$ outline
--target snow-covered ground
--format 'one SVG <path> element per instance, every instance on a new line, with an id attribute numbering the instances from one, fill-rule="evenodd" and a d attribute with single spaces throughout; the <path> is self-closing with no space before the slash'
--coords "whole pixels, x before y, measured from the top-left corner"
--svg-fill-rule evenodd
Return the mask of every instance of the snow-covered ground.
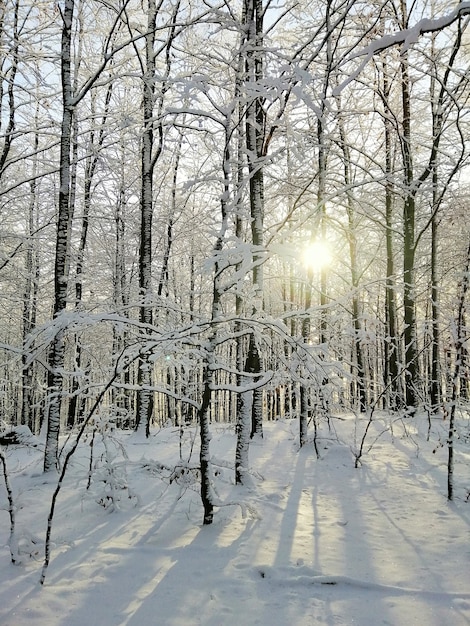
<path id="1" fill-rule="evenodd" d="M 217 510 L 213 525 L 204 528 L 197 481 L 189 471 L 170 483 L 170 471 L 159 466 L 180 463 L 179 430 L 165 427 L 146 441 L 133 434 L 106 432 L 107 454 L 99 436 L 92 447 L 88 438 L 74 456 L 57 503 L 53 529 L 52 555 L 44 586 L 38 585 L 43 561 L 46 523 L 55 477 L 42 475 L 40 449 L 21 446 L 4 447 L 17 506 L 17 524 L 24 564 L 11 565 L 8 547 L 9 527 L 6 490 L 0 479 L 0 625 L 7 626 L 220 626 L 243 625 L 290 626 L 354 624 L 362 626 L 458 626 L 470 624 L 470 501 L 465 500 L 470 489 L 470 439 L 468 422 L 462 424 L 455 469 L 455 502 L 446 500 L 446 475 L 445 422 L 435 419 L 430 442 L 426 441 L 426 419 L 396 420 L 383 416 L 373 423 L 365 445 L 374 444 L 357 470 L 351 449 L 362 434 L 366 422 L 356 424 L 353 416 L 340 416 L 321 427 L 318 460 L 312 446 L 297 450 L 297 422 L 285 420 L 265 424 L 265 440 L 253 442 L 250 449 L 251 487 L 233 486 L 234 427 L 212 425 L 216 493 L 225 505 Z M 188 429 L 180 442 L 183 462 L 198 465 L 198 436 Z M 86 485 L 91 454 L 95 468 L 89 490 Z"/>

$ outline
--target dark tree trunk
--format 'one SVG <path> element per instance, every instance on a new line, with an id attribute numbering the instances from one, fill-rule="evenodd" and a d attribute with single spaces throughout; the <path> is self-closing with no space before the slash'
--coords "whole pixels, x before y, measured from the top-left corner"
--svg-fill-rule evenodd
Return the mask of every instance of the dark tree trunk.
<path id="1" fill-rule="evenodd" d="M 153 187 L 154 170 L 163 148 L 163 122 L 161 117 L 164 99 L 171 67 L 171 47 L 175 36 L 176 22 L 179 9 L 179 1 L 174 7 L 168 30 L 167 40 L 164 48 L 166 64 L 164 76 L 159 82 L 158 107 L 155 107 L 156 98 L 155 89 L 157 81 L 155 44 L 157 40 L 156 23 L 158 13 L 161 3 L 157 5 L 156 0 L 148 0 L 147 13 L 147 28 L 145 38 L 145 72 L 143 78 L 143 96 L 142 100 L 143 118 L 143 128 L 141 152 L 140 236 L 139 259 L 139 287 L 141 302 L 139 313 L 139 320 L 142 324 L 144 334 L 151 335 L 153 322 L 152 257 Z M 136 407 L 136 430 L 144 430 L 148 437 L 154 407 L 153 370 L 147 347 L 143 346 L 142 355 L 138 363 L 138 384 L 140 388 L 137 394 Z"/>
<path id="2" fill-rule="evenodd" d="M 0 128 L 4 137 L 3 146 L 0 156 L 0 179 L 4 172 L 5 165 L 11 149 L 15 133 L 16 123 L 15 81 L 18 70 L 19 52 L 19 41 L 18 22 L 20 2 L 17 0 L 14 5 L 13 24 L 13 34 L 8 33 L 8 40 L 11 41 L 11 47 L 6 53 L 11 64 L 7 79 L 8 83 L 7 93 L 8 95 L 8 113 L 4 115 L 8 121 L 4 131 L 2 126 L 4 111 L 0 108 L 1 117 L 0 122 Z M 0 6 L 1 32 L 5 29 L 3 21 L 5 12 L 5 6 Z M 6 79 L 2 76 L 2 81 Z"/>
<path id="3" fill-rule="evenodd" d="M 210 416 L 211 386 L 213 374 L 209 365 L 205 367 L 203 374 L 203 393 L 201 405 L 198 414 L 198 419 L 200 431 L 200 458 L 201 480 L 201 498 L 203 506 L 203 524 L 208 525 L 212 523 L 214 507 L 212 500 L 212 472 L 210 452 Z"/>
<path id="4" fill-rule="evenodd" d="M 154 100 L 156 77 L 154 44 L 156 36 L 155 31 L 157 12 L 155 0 L 148 0 L 147 17 L 147 27 L 145 39 L 145 73 L 143 77 L 143 96 L 142 100 L 143 118 L 143 129 L 141 153 L 140 233 L 139 262 L 139 294 L 141 301 L 139 312 L 139 320 L 144 326 L 144 333 L 150 333 L 153 320 L 152 289 L 152 233 L 153 211 L 153 178 L 154 162 L 153 158 L 154 142 Z M 137 394 L 136 411 L 136 430 L 143 429 L 148 437 L 150 424 L 153 413 L 154 399 L 152 388 L 152 368 L 144 347 L 143 354 L 138 363 L 138 380 L 139 390 Z"/>
<path id="5" fill-rule="evenodd" d="M 402 111 L 402 136 L 401 141 L 404 175 L 403 241 L 403 293 L 404 327 L 403 335 L 404 341 L 404 357 L 405 401 L 408 413 L 413 414 L 417 407 L 419 396 L 418 392 L 419 374 L 417 339 L 417 326 L 415 306 L 415 220 L 416 210 L 411 139 L 411 85 L 408 68 L 408 56 L 405 51 L 400 60 Z M 408 21 L 406 3 L 402 0 L 402 7 L 403 27 L 407 26 Z"/>
<path id="6" fill-rule="evenodd" d="M 53 313 L 55 319 L 65 310 L 67 302 L 68 274 L 68 261 L 70 240 L 70 224 L 72 217 L 72 208 L 70 200 L 71 140 L 74 104 L 73 99 L 71 73 L 71 43 L 74 0 L 65 0 L 62 12 L 61 69 L 61 82 L 63 103 L 61 127 L 59 177 L 58 214 L 54 274 L 54 300 Z M 48 360 L 48 395 L 47 428 L 44 461 L 44 471 L 49 471 L 55 467 L 57 461 L 63 382 L 63 369 L 65 358 L 65 330 L 58 329 L 51 345 Z"/>
<path id="7" fill-rule="evenodd" d="M 362 328 L 360 317 L 360 307 L 358 295 L 359 277 L 359 271 L 358 264 L 356 228 L 354 212 L 354 199 L 352 195 L 352 179 L 350 150 L 346 140 L 346 135 L 341 114 L 338 119 L 339 130 L 343 155 L 343 162 L 344 178 L 347 200 L 348 234 L 349 249 L 351 272 L 351 281 L 353 289 L 352 304 L 352 319 L 354 331 L 354 349 L 357 373 L 356 378 L 357 393 L 359 402 L 359 408 L 361 412 L 365 412 L 367 408 L 367 398 L 365 380 L 364 362 L 362 346 L 361 344 Z"/>
<path id="8" fill-rule="evenodd" d="M 255 290 L 254 313 L 262 310 L 263 306 L 264 208 L 264 184 L 263 161 L 266 155 L 264 146 L 265 130 L 265 114 L 262 96 L 257 96 L 247 105 L 246 120 L 246 141 L 249 179 L 251 231 L 253 250 L 253 283 Z M 262 0 L 245 0 L 244 14 L 247 28 L 247 50 L 245 66 L 246 82 L 253 84 L 259 84 L 263 77 L 263 18 L 264 14 Z M 251 437 L 258 436 L 263 437 L 263 388 L 256 388 L 253 393 Z M 259 354 L 253 356 L 254 361 L 261 368 L 261 360 Z M 255 342 L 253 350 L 257 352 L 258 348 Z"/>
<path id="9" fill-rule="evenodd" d="M 391 410 L 397 410 L 402 404 L 399 373 L 399 343 L 397 333 L 396 292 L 393 241 L 393 187 L 392 175 L 393 171 L 392 146 L 392 132 L 391 123 L 388 113 L 384 117 L 385 143 L 385 171 L 386 175 L 385 194 L 386 250 L 386 271 L 385 304 L 386 336 L 385 345 L 385 365 L 384 372 L 385 384 L 390 390 L 388 396 Z M 383 76 L 383 84 L 384 100 L 387 113 L 390 91 L 388 76 L 388 67 L 384 61 Z"/>
<path id="10" fill-rule="evenodd" d="M 456 411 L 459 394 L 459 386 L 462 373 L 462 360 L 467 338 L 467 334 L 465 326 L 465 308 L 466 298 L 469 286 L 470 258 L 470 243 L 467 248 L 465 265 L 460 290 L 454 340 L 455 352 L 455 364 L 452 378 L 449 417 L 448 436 L 447 443 L 448 447 L 447 478 L 447 496 L 449 501 L 452 501 L 454 496 L 454 455 L 455 421 Z"/>

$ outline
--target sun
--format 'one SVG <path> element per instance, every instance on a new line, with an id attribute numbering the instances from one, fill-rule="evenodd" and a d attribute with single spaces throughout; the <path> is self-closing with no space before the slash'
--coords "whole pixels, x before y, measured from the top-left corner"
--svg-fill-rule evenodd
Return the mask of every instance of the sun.
<path id="1" fill-rule="evenodd" d="M 325 241 L 315 241 L 308 244 L 304 247 L 302 256 L 303 264 L 308 269 L 317 271 L 323 269 L 331 264 L 332 258 L 330 247 Z"/>

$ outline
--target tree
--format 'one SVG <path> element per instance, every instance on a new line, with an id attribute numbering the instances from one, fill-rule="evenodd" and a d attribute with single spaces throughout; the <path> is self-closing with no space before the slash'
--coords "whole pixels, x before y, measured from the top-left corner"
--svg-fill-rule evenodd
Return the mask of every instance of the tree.
<path id="1" fill-rule="evenodd" d="M 253 249 L 253 282 L 255 294 L 255 302 L 253 306 L 253 314 L 259 313 L 263 305 L 263 263 L 264 251 L 263 247 L 264 229 L 264 180 L 263 163 L 267 155 L 265 110 L 263 104 L 264 97 L 256 92 L 263 79 L 263 26 L 264 10 L 262 0 L 245 0 L 244 13 L 247 35 L 246 42 L 245 75 L 246 118 L 246 142 L 249 184 L 251 236 Z M 263 397 L 261 387 L 253 390 L 251 436 L 263 436 Z M 246 371 L 261 373 L 261 361 L 254 336 L 250 337 L 249 358 Z"/>
<path id="2" fill-rule="evenodd" d="M 62 395 L 64 383 L 65 344 L 65 327 L 61 326 L 60 317 L 66 311 L 69 280 L 69 258 L 71 231 L 71 222 L 73 215 L 73 201 L 71 169 L 72 165 L 72 134 L 74 115 L 77 107 L 96 82 L 117 50 L 111 48 L 113 34 L 119 23 L 119 17 L 127 3 L 118 11 L 118 16 L 111 25 L 107 41 L 104 47 L 103 58 L 95 70 L 80 86 L 74 86 L 72 62 L 72 48 L 75 4 L 74 0 L 65 0 L 63 8 L 59 9 L 62 22 L 60 52 L 62 105 L 60 131 L 59 184 L 57 207 L 57 221 L 54 272 L 54 291 L 53 318 L 58 322 L 48 355 L 48 389 L 47 428 L 44 458 L 44 471 L 49 471 L 56 466 L 61 418 Z"/>
<path id="3" fill-rule="evenodd" d="M 139 260 L 139 287 L 141 302 L 139 313 L 139 320 L 150 334 L 153 320 L 152 285 L 152 226 L 154 197 L 153 190 L 154 169 L 163 149 L 163 104 L 171 67 L 171 48 L 177 31 L 176 24 L 180 2 L 173 7 L 170 22 L 167 26 L 167 41 L 156 50 L 156 24 L 161 4 L 157 5 L 156 0 L 148 0 L 145 42 L 145 59 L 143 63 L 143 95 L 142 99 L 143 119 L 143 128 L 141 154 L 141 194 L 140 198 L 141 214 Z M 144 428 L 148 437 L 153 410 L 152 367 L 146 356 L 145 350 L 139 362 L 138 381 L 140 388 L 137 396 L 136 419 L 136 429 Z M 157 99 L 156 94 L 157 75 L 156 59 L 162 52 L 164 56 L 164 71 Z M 155 100 L 157 100 L 157 107 L 155 110 Z M 155 131 L 157 135 L 156 142 L 154 136 Z"/>
<path id="4" fill-rule="evenodd" d="M 71 167 L 71 147 L 73 114 L 75 103 L 72 88 L 72 28 L 74 9 L 74 0 L 65 0 L 61 14 L 62 22 L 61 55 L 62 116 L 61 123 L 58 207 L 57 230 L 54 275 L 54 297 L 53 314 L 56 320 L 65 309 L 67 304 L 68 268 L 70 237 L 70 226 L 73 208 L 70 203 L 71 185 L 70 171 Z M 49 371 L 48 376 L 48 389 L 49 397 L 47 419 L 47 430 L 44 460 L 44 471 L 50 471 L 55 467 L 57 460 L 61 413 L 61 403 L 63 380 L 63 368 L 65 357 L 65 330 L 59 328 L 52 341 L 48 358 Z"/>
<path id="5" fill-rule="evenodd" d="M 448 452 L 447 473 L 448 477 L 447 484 L 447 494 L 448 500 L 453 500 L 454 488 L 454 445 L 456 425 L 455 421 L 457 404 L 458 400 L 461 381 L 461 372 L 463 367 L 464 349 L 464 345 L 467 340 L 467 330 L 465 326 L 465 316 L 466 300 L 469 284 L 470 262 L 470 244 L 467 249 L 463 276 L 460 285 L 460 292 L 458 297 L 457 312 L 453 333 L 453 337 L 455 352 L 455 362 L 452 380 L 449 414 L 448 441 L 447 440 Z"/>

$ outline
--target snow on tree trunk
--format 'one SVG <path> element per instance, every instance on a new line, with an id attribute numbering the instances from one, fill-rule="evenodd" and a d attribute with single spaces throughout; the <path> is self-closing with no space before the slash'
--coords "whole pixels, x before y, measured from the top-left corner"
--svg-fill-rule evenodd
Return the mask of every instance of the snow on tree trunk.
<path id="1" fill-rule="evenodd" d="M 257 389 L 244 391 L 240 394 L 238 410 L 239 410 L 239 417 L 237 425 L 237 441 L 235 461 L 235 470 L 236 484 L 245 484 L 249 463 L 248 458 L 249 442 L 255 433 L 252 431 L 257 427 L 253 422 L 253 416 L 255 412 L 253 405 L 257 398 L 256 393 Z M 244 368 L 245 373 L 254 374 L 260 372 L 259 353 L 253 334 L 251 334 L 246 362 Z M 242 376 L 241 384 L 254 381 L 253 379 L 246 376 Z"/>
<path id="2" fill-rule="evenodd" d="M 37 186 L 37 181 L 33 180 L 30 184 L 30 196 L 27 233 L 30 239 L 27 248 L 25 266 L 26 278 L 23 297 L 23 321 L 22 336 L 23 346 L 27 342 L 29 335 L 36 326 L 38 299 L 37 301 L 39 282 L 39 268 L 37 246 L 33 239 L 37 214 L 37 203 L 38 199 Z M 36 423 L 34 405 L 34 384 L 35 370 L 34 363 L 30 362 L 29 352 L 25 349 L 22 355 L 22 390 L 21 423 L 28 426 L 32 432 L 36 432 Z M 36 131 L 34 143 L 36 153 L 39 145 L 38 134 Z M 37 174 L 37 157 L 33 164 L 33 175 Z M 38 105 L 36 111 L 36 127 L 37 121 Z"/>
<path id="3" fill-rule="evenodd" d="M 7 39 L 9 47 L 4 55 L 8 58 L 9 70 L 7 74 L 8 86 L 8 114 L 2 109 L 2 113 L 8 120 L 7 126 L 3 134 L 4 138 L 3 147 L 0 156 L 0 178 L 2 175 L 15 137 L 16 117 L 15 86 L 15 81 L 18 70 L 19 56 L 19 45 L 18 14 L 21 1 L 17 0 L 14 5 L 13 14 L 13 22 L 12 26 L 13 33 L 8 33 Z M 4 30 L 5 5 L 0 7 L 1 24 L 0 33 Z M 4 68 L 5 59 L 1 57 L 1 64 Z M 2 47 L 6 44 L 2 39 Z M 2 86 L 2 97 L 4 96 Z M 2 81 L 6 79 L 2 76 Z"/>
<path id="4" fill-rule="evenodd" d="M 154 170 L 163 148 L 163 130 L 162 109 L 171 67 L 171 48 L 175 35 L 176 23 L 180 2 L 175 3 L 167 28 L 167 38 L 165 46 L 160 48 L 160 52 L 165 52 L 165 69 L 163 77 L 157 76 L 155 46 L 157 41 L 156 24 L 158 13 L 162 5 L 154 0 L 148 0 L 147 9 L 147 26 L 145 38 L 145 70 L 143 76 L 143 94 L 142 98 L 143 120 L 143 127 L 141 151 L 140 237 L 139 258 L 139 287 L 141 302 L 139 313 L 139 321 L 144 325 L 144 334 L 151 335 L 153 320 L 152 259 L 153 183 Z M 136 413 L 136 430 L 144 430 L 148 437 L 154 407 L 153 370 L 149 360 L 149 355 L 144 345 L 138 365 L 138 384 L 140 388 L 137 394 Z M 157 99 L 155 88 L 158 81 L 159 91 Z"/>
<path id="5" fill-rule="evenodd" d="M 153 321 L 152 294 L 152 232 L 153 210 L 153 177 L 154 163 L 153 159 L 154 141 L 154 99 L 156 78 L 155 57 L 155 28 L 157 12 L 155 0 L 148 0 L 147 15 L 147 27 L 145 39 L 145 72 L 143 78 L 143 95 L 142 99 L 143 119 L 143 128 L 141 154 L 140 236 L 139 259 L 139 289 L 141 301 L 139 312 L 139 321 L 146 326 L 144 333 L 151 333 L 151 326 Z M 138 363 L 138 384 L 140 388 L 137 393 L 136 414 L 136 430 L 144 431 L 148 437 L 154 402 L 152 388 L 152 369 L 144 349 L 143 354 Z"/>
<path id="6" fill-rule="evenodd" d="M 465 348 L 465 343 L 468 338 L 465 326 L 465 312 L 466 296 L 468 291 L 470 279 L 470 242 L 467 248 L 465 266 L 461 283 L 458 305 L 457 317 L 454 330 L 455 362 L 452 383 L 451 403 L 449 413 L 449 422 L 447 443 L 448 451 L 447 474 L 447 496 L 449 501 L 453 500 L 454 492 L 454 450 L 455 428 L 455 419 L 457 403 L 459 397 L 460 379 L 462 367 L 462 360 Z"/>
<path id="7" fill-rule="evenodd" d="M 203 524 L 208 525 L 212 523 L 214 507 L 212 497 L 212 468 L 210 450 L 210 442 L 211 438 L 209 424 L 209 413 L 211 397 L 211 386 L 213 374 L 209 364 L 204 368 L 203 379 L 203 395 L 198 417 L 200 432 L 200 459 L 201 481 L 201 498 L 204 510 L 203 517 Z"/>
<path id="8" fill-rule="evenodd" d="M 203 370 L 202 383 L 203 387 L 201 404 L 198 410 L 198 420 L 200 432 L 200 459 L 201 481 L 201 498 L 204 510 L 203 525 L 212 524 L 214 507 L 212 495 L 212 467 L 210 449 L 211 436 L 210 431 L 210 410 L 212 395 L 212 386 L 214 378 L 214 353 L 217 342 L 217 327 L 213 325 L 207 345 L 206 359 Z M 212 321 L 220 319 L 220 303 L 221 293 L 219 287 L 220 269 L 217 261 L 214 268 L 211 319 Z M 227 223 L 225 210 L 226 208 L 224 200 L 222 200 L 222 211 L 223 217 L 221 230 L 214 249 L 216 254 L 221 251 Z"/>
<path id="9" fill-rule="evenodd" d="M 264 138 L 265 128 L 265 114 L 261 96 L 250 97 L 246 115 L 246 141 L 249 178 L 251 232 L 253 249 L 253 282 L 255 293 L 255 301 L 253 307 L 255 313 L 261 311 L 263 307 L 263 272 L 264 204 L 264 186 L 263 163 L 265 156 Z M 247 50 L 245 67 L 246 79 L 251 88 L 263 79 L 263 19 L 264 13 L 262 0 L 245 0 L 244 14 L 247 24 Z M 263 388 L 256 388 L 253 393 L 251 438 L 256 435 L 263 437 Z M 260 356 L 253 353 L 253 357 L 260 368 L 261 364 Z M 255 343 L 252 350 L 259 351 Z"/>
<path id="10" fill-rule="evenodd" d="M 74 106 L 72 90 L 71 69 L 71 43 L 74 0 L 65 0 L 62 12 L 61 67 L 63 108 L 62 113 L 60 147 L 58 212 L 54 275 L 54 303 L 53 314 L 56 319 L 65 310 L 67 302 L 68 274 L 68 260 L 70 241 L 70 224 L 72 217 L 72 209 L 70 201 L 71 138 Z M 65 358 L 65 330 L 58 329 L 52 341 L 48 359 L 48 403 L 46 440 L 44 458 L 44 471 L 49 471 L 55 467 L 57 460 L 63 384 L 63 370 Z"/>
<path id="11" fill-rule="evenodd" d="M 253 400 L 253 391 L 246 391 L 239 394 L 237 413 L 238 413 L 238 419 L 236 428 L 237 440 L 235 458 L 235 480 L 236 484 L 245 484 L 246 482 L 249 460 L 250 431 Z M 241 381 L 242 386 L 244 381 Z"/>
<path id="12" fill-rule="evenodd" d="M 440 355 L 439 345 L 440 343 L 439 320 L 439 294 L 438 271 L 437 259 L 438 237 L 438 227 L 436 218 L 433 218 L 431 228 L 431 299 L 432 337 L 431 360 L 430 402 L 432 412 L 437 412 L 439 406 L 441 401 L 441 378 Z M 437 175 L 436 182 L 433 188 L 437 185 Z"/>
<path id="13" fill-rule="evenodd" d="M 3 480 L 7 494 L 8 504 L 8 512 L 10 520 L 10 531 L 8 543 L 10 552 L 11 562 L 18 565 L 20 562 L 18 547 L 18 543 L 16 537 L 16 513 L 17 507 L 15 503 L 13 493 L 10 482 L 6 459 L 2 449 L 0 447 L 0 463 L 3 473 Z"/>
<path id="14" fill-rule="evenodd" d="M 397 324 L 395 271 L 393 237 L 394 230 L 393 199 L 393 191 L 392 136 L 393 130 L 389 109 L 390 83 L 388 75 L 388 65 L 384 59 L 383 64 L 383 89 L 385 108 L 389 115 L 384 115 L 385 155 L 385 171 L 386 175 L 385 196 L 386 277 L 385 292 L 385 309 L 386 331 L 387 337 L 384 348 L 384 383 L 390 388 L 389 399 L 389 405 L 392 410 L 396 410 L 404 404 L 400 389 L 399 364 L 399 342 L 397 334 Z"/>

